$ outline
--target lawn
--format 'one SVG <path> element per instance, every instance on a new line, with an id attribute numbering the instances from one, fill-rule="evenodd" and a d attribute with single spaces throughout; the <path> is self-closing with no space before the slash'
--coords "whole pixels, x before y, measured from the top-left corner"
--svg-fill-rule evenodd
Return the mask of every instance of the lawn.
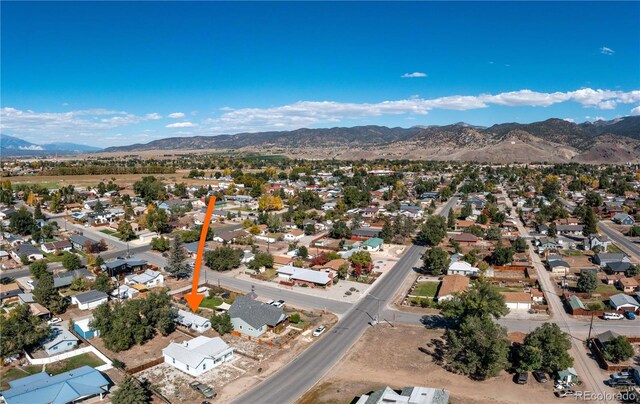
<path id="1" fill-rule="evenodd" d="M 206 307 L 204 308 L 214 309 L 218 306 L 223 303 L 222 299 L 218 297 L 212 297 L 206 296 L 202 301 L 200 305 L 200 307 Z"/>
<path id="2" fill-rule="evenodd" d="M 269 268 L 271 269 L 267 269 L 263 272 L 258 274 L 257 278 L 262 280 L 269 281 L 275 279 L 278 275 L 276 270 L 273 268 Z"/>
<path id="3" fill-rule="evenodd" d="M 59 255 L 55 255 L 54 253 L 44 253 L 45 257 L 48 263 L 61 262 L 63 261 L 64 256 L 63 254 Z"/>
<path id="4" fill-rule="evenodd" d="M 608 247 L 607 251 L 610 253 L 623 253 L 623 252 L 618 246 L 614 244 L 610 244 Z"/>
<path id="5" fill-rule="evenodd" d="M 582 251 L 576 250 L 563 250 L 562 249 L 561 254 L 565 256 L 575 257 L 584 255 Z"/>
<path id="6" fill-rule="evenodd" d="M 9 388 L 8 382 L 15 380 L 37 373 L 41 372 L 42 368 L 41 364 L 36 366 L 29 366 L 17 368 L 11 367 L 10 368 L 6 367 L 0 372 L 0 377 L 1 381 L 0 390 L 4 390 Z"/>
<path id="7" fill-rule="evenodd" d="M 618 292 L 618 289 L 613 285 L 608 285 L 600 283 L 599 283 L 594 293 L 614 293 Z"/>
<path id="8" fill-rule="evenodd" d="M 116 235 L 117 232 L 112 230 L 106 229 L 102 229 L 104 230 L 100 230 L 100 232 L 108 235 Z"/>
<path id="9" fill-rule="evenodd" d="M 439 285 L 439 283 L 435 282 L 420 282 L 415 288 L 412 294 L 416 296 L 433 297 L 435 296 Z"/>
<path id="10" fill-rule="evenodd" d="M 46 372 L 54 375 L 66 372 L 86 365 L 92 367 L 96 367 L 106 364 L 94 354 L 90 352 L 84 354 L 78 355 L 65 360 L 46 365 Z"/>

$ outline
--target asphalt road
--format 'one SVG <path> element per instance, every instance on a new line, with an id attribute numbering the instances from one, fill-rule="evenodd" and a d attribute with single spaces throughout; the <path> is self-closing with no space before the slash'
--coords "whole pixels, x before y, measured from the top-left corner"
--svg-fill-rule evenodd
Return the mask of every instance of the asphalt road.
<path id="1" fill-rule="evenodd" d="M 358 303 L 351 307 L 336 325 L 327 333 L 300 355 L 287 365 L 243 395 L 234 400 L 235 403 L 292 403 L 318 382 L 361 336 L 375 319 L 382 319 L 382 312 L 395 296 L 407 275 L 413 271 L 425 248 L 420 246 L 412 245 L 392 269 L 375 283 Z M 459 198 L 451 198 L 438 213 L 446 217 L 449 211 L 457 202 Z"/>
<path id="2" fill-rule="evenodd" d="M 598 229 L 607 236 L 624 250 L 634 255 L 638 258 L 640 258 L 640 247 L 635 243 L 621 233 L 614 229 L 610 228 L 607 224 L 603 222 L 598 222 Z"/>

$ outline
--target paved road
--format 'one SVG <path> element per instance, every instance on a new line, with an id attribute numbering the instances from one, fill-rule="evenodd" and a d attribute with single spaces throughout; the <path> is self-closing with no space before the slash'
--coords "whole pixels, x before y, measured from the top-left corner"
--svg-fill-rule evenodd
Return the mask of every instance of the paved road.
<path id="1" fill-rule="evenodd" d="M 635 243 L 618 231 L 612 228 L 605 222 L 598 222 L 598 229 L 612 240 L 626 252 L 634 256 L 638 259 L 640 259 L 640 247 Z"/>
<path id="2" fill-rule="evenodd" d="M 326 334 L 290 363 L 243 395 L 237 398 L 234 402 L 239 403 L 292 403 L 318 382 L 361 336 L 366 330 L 374 319 L 382 319 L 382 312 L 393 299 L 407 276 L 413 270 L 425 249 L 419 246 L 414 245 L 409 247 L 403 256 L 394 267 L 373 285 L 365 296 L 349 309 L 339 322 Z M 451 198 L 441 209 L 439 213 L 446 217 L 449 211 L 457 202 L 459 198 Z"/>

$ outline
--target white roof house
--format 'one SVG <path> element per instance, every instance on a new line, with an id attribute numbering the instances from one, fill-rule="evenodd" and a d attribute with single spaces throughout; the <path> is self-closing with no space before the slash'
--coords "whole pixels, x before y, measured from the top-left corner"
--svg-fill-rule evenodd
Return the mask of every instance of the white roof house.
<path id="1" fill-rule="evenodd" d="M 304 268 L 300 268 L 292 266 L 284 266 L 276 270 L 279 277 L 289 281 L 298 281 L 302 283 L 309 283 L 317 285 L 330 285 L 333 280 L 333 274 L 330 272 L 312 270 Z"/>
<path id="2" fill-rule="evenodd" d="M 164 276 L 158 271 L 147 269 L 143 273 L 139 274 L 135 274 L 129 275 L 125 277 L 125 283 L 128 285 L 133 285 L 140 284 L 150 288 L 163 285 L 164 280 Z"/>
<path id="3" fill-rule="evenodd" d="M 176 321 L 178 323 L 181 325 L 201 333 L 211 328 L 211 324 L 210 320 L 204 317 L 199 316 L 189 311 L 182 310 L 178 310 Z"/>
<path id="4" fill-rule="evenodd" d="M 453 275 L 457 274 L 469 276 L 475 275 L 478 273 L 479 269 L 473 266 L 465 261 L 459 260 L 450 264 L 450 265 L 447 271 L 447 275 Z"/>
<path id="5" fill-rule="evenodd" d="M 233 359 L 233 348 L 229 347 L 220 337 L 211 338 L 203 336 L 199 336 L 191 340 L 180 343 L 171 342 L 163 351 L 164 361 L 169 364 L 195 377 L 199 376 L 207 371 Z"/>

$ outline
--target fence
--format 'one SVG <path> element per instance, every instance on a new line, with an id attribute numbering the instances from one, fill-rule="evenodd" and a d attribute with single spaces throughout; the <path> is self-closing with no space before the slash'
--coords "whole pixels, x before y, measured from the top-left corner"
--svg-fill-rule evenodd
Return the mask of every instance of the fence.
<path id="1" fill-rule="evenodd" d="M 57 362 L 90 352 L 93 353 L 106 363 L 105 364 L 95 369 L 102 370 L 107 370 L 112 368 L 112 364 L 111 360 L 99 351 L 93 346 L 86 347 L 67 352 L 57 355 L 46 358 L 33 359 L 25 350 L 25 355 L 27 359 L 31 364 L 36 365 L 49 364 Z"/>
<path id="2" fill-rule="evenodd" d="M 600 367 L 608 371 L 617 371 L 626 370 L 629 366 L 629 364 L 612 364 L 607 361 L 604 356 L 597 343 L 593 339 L 589 341 L 589 345 L 598 362 Z"/>
<path id="3" fill-rule="evenodd" d="M 135 367 L 126 370 L 126 373 L 130 375 L 141 372 L 142 371 L 152 367 L 160 364 L 164 362 L 164 357 L 160 357 L 151 361 Z"/>

